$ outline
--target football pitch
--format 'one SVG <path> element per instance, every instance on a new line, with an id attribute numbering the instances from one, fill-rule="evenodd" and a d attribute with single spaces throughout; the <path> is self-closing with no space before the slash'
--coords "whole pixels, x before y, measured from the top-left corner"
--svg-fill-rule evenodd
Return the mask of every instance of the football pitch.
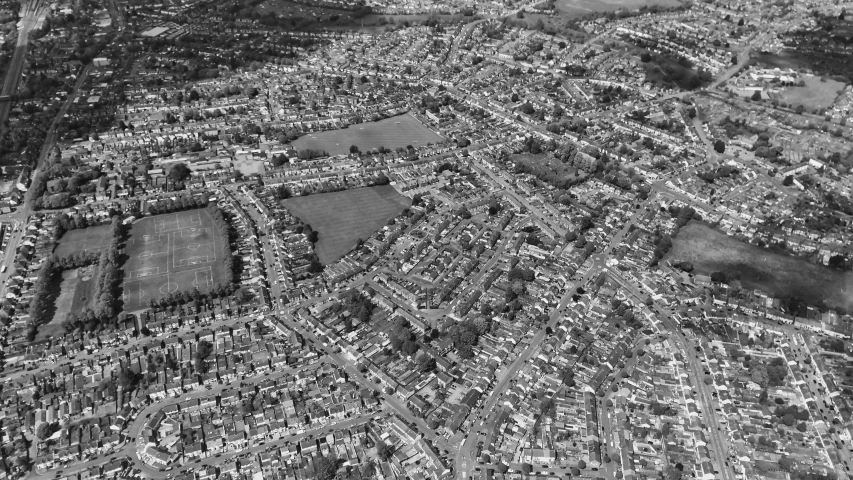
<path id="1" fill-rule="evenodd" d="M 202 291 L 228 280 L 224 259 L 231 252 L 223 252 L 214 223 L 207 210 L 198 209 L 146 218 L 134 224 L 125 251 L 128 258 L 124 266 L 125 280 L 123 286 L 124 310 L 131 311 L 148 307 L 151 299 L 157 300 L 171 293 L 190 291 L 197 287 Z"/>
<path id="2" fill-rule="evenodd" d="M 411 200 L 397 193 L 392 186 L 384 186 L 360 188 L 350 190 L 292 198 L 284 201 L 284 205 L 294 215 L 304 222 L 310 224 L 313 229 L 319 233 L 319 240 L 315 246 L 315 252 L 323 265 L 328 265 L 338 260 L 354 247 L 359 239 L 366 240 L 377 230 L 387 224 L 388 220 L 400 214 L 403 210 L 411 205 Z"/>

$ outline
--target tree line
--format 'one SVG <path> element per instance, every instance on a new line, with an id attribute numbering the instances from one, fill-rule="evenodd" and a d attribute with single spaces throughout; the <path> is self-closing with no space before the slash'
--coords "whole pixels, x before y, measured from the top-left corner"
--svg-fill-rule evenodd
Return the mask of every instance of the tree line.
<path id="1" fill-rule="evenodd" d="M 96 252 L 87 252 L 90 254 L 78 254 L 62 259 L 62 263 L 53 255 L 49 256 L 45 261 L 32 287 L 33 295 L 29 305 L 30 322 L 27 335 L 28 341 L 33 341 L 36 336 L 38 326 L 50 320 L 52 298 L 55 293 L 51 287 L 57 277 L 65 268 L 79 268 L 94 263 L 98 257 Z"/>
<path id="2" fill-rule="evenodd" d="M 224 298 L 234 293 L 237 289 L 236 285 L 232 284 L 226 285 L 218 284 L 214 287 L 211 287 L 208 291 L 202 292 L 196 286 L 191 290 L 186 290 L 179 292 L 170 293 L 158 300 L 153 298 L 149 299 L 149 307 L 152 309 L 159 309 L 163 311 L 170 308 L 173 309 L 179 305 L 184 305 L 192 302 L 196 308 L 196 311 L 200 309 L 202 305 L 215 298 Z"/>
<path id="3" fill-rule="evenodd" d="M 227 277 L 223 281 L 228 284 L 236 283 L 238 277 L 240 264 L 235 261 L 234 257 L 231 253 L 231 244 L 235 239 L 236 233 L 232 227 L 227 214 L 215 204 L 209 204 L 207 208 L 213 221 L 218 234 L 217 241 L 223 254 L 222 255 Z"/>
<path id="4" fill-rule="evenodd" d="M 190 194 L 178 195 L 175 199 L 162 199 L 149 206 L 148 211 L 151 215 L 156 215 L 165 214 L 208 207 L 209 199 L 208 195 L 204 194 L 198 196 Z"/>
<path id="5" fill-rule="evenodd" d="M 655 237 L 653 241 L 655 245 L 654 255 L 649 265 L 653 267 L 657 265 L 660 259 L 663 258 L 672 246 L 672 241 L 677 235 L 681 227 L 685 225 L 692 219 L 698 216 L 693 208 L 688 206 L 680 207 L 670 205 L 669 210 L 671 217 L 676 219 L 674 229 L 671 235 L 667 234 L 662 234 L 659 230 L 655 232 Z"/>
<path id="6" fill-rule="evenodd" d="M 65 233 L 72 230 L 81 229 L 98 226 L 102 224 L 96 220 L 91 221 L 84 216 L 79 214 L 71 215 L 63 212 L 57 217 L 56 224 L 54 228 L 54 241 L 57 241 L 63 237 Z"/>

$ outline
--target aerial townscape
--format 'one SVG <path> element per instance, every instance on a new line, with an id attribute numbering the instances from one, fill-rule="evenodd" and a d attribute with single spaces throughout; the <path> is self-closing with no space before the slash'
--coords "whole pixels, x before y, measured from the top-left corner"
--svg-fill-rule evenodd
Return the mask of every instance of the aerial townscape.
<path id="1" fill-rule="evenodd" d="M 0 0 L 0 480 L 184 479 L 189 480 L 850 480 L 853 471 L 853 11 L 851 0 Z"/>

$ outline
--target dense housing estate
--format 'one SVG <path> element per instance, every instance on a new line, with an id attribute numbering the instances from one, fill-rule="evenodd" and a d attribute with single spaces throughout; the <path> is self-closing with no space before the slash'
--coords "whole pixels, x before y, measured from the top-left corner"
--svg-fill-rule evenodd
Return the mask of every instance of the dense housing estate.
<path id="1" fill-rule="evenodd" d="M 850 84 L 848 4 L 726 1 L 598 12 L 566 2 L 446 2 L 147 2 L 0 2 L 0 63 L 7 72 L 0 100 L 0 311 L 3 383 L 0 389 L 0 478 L 49 477 L 71 480 L 102 478 L 455 479 L 849 479 L 853 390 L 851 386 L 851 214 Z"/>

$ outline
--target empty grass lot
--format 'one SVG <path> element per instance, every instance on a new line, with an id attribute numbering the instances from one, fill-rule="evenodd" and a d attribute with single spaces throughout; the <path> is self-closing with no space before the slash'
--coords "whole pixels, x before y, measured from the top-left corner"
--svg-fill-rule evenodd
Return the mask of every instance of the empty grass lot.
<path id="1" fill-rule="evenodd" d="M 555 5 L 559 11 L 581 15 L 592 12 L 598 12 L 615 11 L 620 9 L 631 10 L 635 10 L 645 6 L 657 5 L 663 7 L 676 7 L 682 4 L 677 0 L 558 0 Z"/>
<path id="2" fill-rule="evenodd" d="M 843 83 L 830 79 L 823 81 L 818 77 L 803 76 L 804 86 L 787 87 L 781 90 L 777 97 L 780 101 L 794 105 L 801 105 L 809 111 L 818 108 L 826 108 L 833 104 L 835 100 L 839 95 L 839 91 L 843 90 L 845 86 Z"/>
<path id="3" fill-rule="evenodd" d="M 291 143 L 296 150 L 310 149 L 324 151 L 331 155 L 349 154 L 351 145 L 357 145 L 361 151 L 365 152 L 383 146 L 390 149 L 394 149 L 410 145 L 416 147 L 441 141 L 442 137 L 434 132 L 410 115 L 406 114 L 374 122 L 350 125 L 349 128 L 306 134 Z"/>
<path id="4" fill-rule="evenodd" d="M 742 242 L 702 223 L 691 222 L 681 229 L 665 259 L 673 261 L 688 261 L 692 263 L 696 273 L 703 274 L 719 271 L 729 274 L 740 273 L 743 287 L 761 290 L 779 297 L 795 296 L 809 303 L 816 303 L 822 298 L 830 308 L 842 307 L 848 309 L 853 308 L 853 272 L 845 272 L 810 263 L 800 258 L 771 252 L 763 248 Z"/>
<path id="5" fill-rule="evenodd" d="M 328 265 L 338 260 L 353 248 L 359 239 L 367 239 L 372 234 L 411 205 L 411 200 L 398 194 L 393 187 L 386 185 L 292 198 L 284 201 L 284 205 L 298 218 L 312 227 L 319 235 L 319 240 L 315 247 L 315 252 L 323 265 Z"/>
<path id="6" fill-rule="evenodd" d="M 50 322 L 39 327 L 35 341 L 44 340 L 63 333 L 62 323 L 70 312 L 79 312 L 85 307 L 93 308 L 95 304 L 95 292 L 98 267 L 94 265 L 77 269 L 65 270 L 55 283 L 53 291 L 58 291 L 54 304 L 54 313 Z"/>
<path id="7" fill-rule="evenodd" d="M 125 311 L 132 311 L 148 307 L 151 299 L 157 300 L 175 292 L 191 292 L 195 286 L 203 291 L 220 283 L 226 286 L 229 278 L 224 259 L 231 252 L 223 252 L 218 239 L 218 231 L 207 209 L 197 209 L 171 214 L 161 215 L 145 218 L 133 224 L 125 250 L 127 258 L 123 268 L 124 274 L 123 297 Z"/>
<path id="8" fill-rule="evenodd" d="M 108 223 L 103 225 L 81 229 L 71 230 L 65 233 L 59 241 L 54 253 L 59 257 L 65 257 L 79 252 L 92 251 L 99 251 L 107 247 L 111 238 L 110 233 L 110 224 Z"/>

